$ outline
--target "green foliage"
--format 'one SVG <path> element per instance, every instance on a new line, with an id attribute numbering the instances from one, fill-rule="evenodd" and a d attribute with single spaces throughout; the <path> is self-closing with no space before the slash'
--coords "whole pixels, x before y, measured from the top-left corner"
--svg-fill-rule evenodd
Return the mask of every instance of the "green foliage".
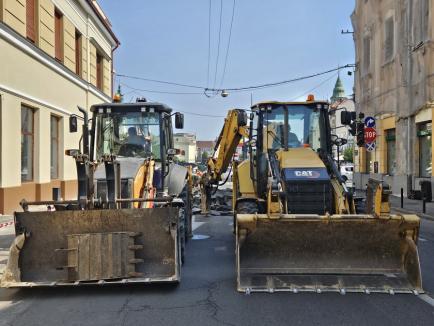
<path id="1" fill-rule="evenodd" d="M 353 163 L 354 153 L 354 147 L 347 147 L 343 152 L 344 161 Z"/>
<path id="2" fill-rule="evenodd" d="M 205 164 L 207 162 L 208 158 L 209 157 L 207 152 L 205 151 L 204 151 L 201 156 L 201 162 Z"/>

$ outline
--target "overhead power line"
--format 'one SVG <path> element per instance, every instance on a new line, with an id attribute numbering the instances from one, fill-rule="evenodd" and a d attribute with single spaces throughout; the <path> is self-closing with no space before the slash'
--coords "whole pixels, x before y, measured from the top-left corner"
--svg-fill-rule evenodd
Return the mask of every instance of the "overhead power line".
<path id="1" fill-rule="evenodd" d="M 347 65 L 312 74 L 281 81 L 269 83 L 247 86 L 242 87 L 224 88 L 209 88 L 202 86 L 198 85 L 186 84 L 174 82 L 152 79 L 141 77 L 122 74 L 116 74 L 117 76 L 130 79 L 141 80 L 151 82 L 171 85 L 175 86 L 199 89 L 203 91 L 203 93 L 209 92 L 213 92 L 217 93 L 223 91 L 240 92 L 273 87 L 279 86 L 313 78 L 324 75 L 344 69 L 348 68 L 352 68 L 355 66 L 352 64 L 347 64 Z M 173 93 L 172 91 L 167 93 Z"/>
<path id="2" fill-rule="evenodd" d="M 211 1 L 213 0 L 209 0 L 209 4 L 208 23 L 208 54 L 207 73 L 207 87 L 209 87 L 210 77 L 210 72 L 211 54 L 211 31 L 212 13 L 212 5 Z"/>
<path id="3" fill-rule="evenodd" d="M 181 92 L 167 91 L 163 91 L 146 89 L 136 88 L 128 85 L 122 82 L 119 83 L 119 84 L 133 91 L 137 91 L 153 93 L 162 94 L 182 95 L 203 95 L 203 92 Z"/>
<path id="4" fill-rule="evenodd" d="M 225 74 L 226 72 L 227 64 L 229 53 L 230 46 L 231 42 L 232 31 L 234 18 L 235 12 L 236 0 L 233 0 L 232 13 L 231 19 L 229 32 L 228 41 L 226 49 L 226 53 L 224 63 L 222 77 L 221 75 L 220 87 L 221 87 L 224 81 Z"/>
<path id="5" fill-rule="evenodd" d="M 216 88 L 216 84 L 218 71 L 218 66 L 220 54 L 221 35 L 222 25 L 223 7 L 223 0 L 220 0 L 220 8 L 219 27 L 218 36 L 217 55 L 215 65 L 215 70 L 214 79 L 213 88 Z"/>

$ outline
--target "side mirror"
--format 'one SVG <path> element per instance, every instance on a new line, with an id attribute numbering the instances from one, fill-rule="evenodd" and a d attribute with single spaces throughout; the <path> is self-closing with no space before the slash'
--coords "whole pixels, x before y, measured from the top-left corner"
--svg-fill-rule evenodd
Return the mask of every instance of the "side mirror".
<path id="1" fill-rule="evenodd" d="M 72 114 L 69 118 L 69 131 L 70 133 L 74 133 L 78 131 L 78 121 L 77 116 L 73 115 Z"/>
<path id="2" fill-rule="evenodd" d="M 175 128 L 178 129 L 183 129 L 184 127 L 184 115 L 181 113 L 177 112 L 176 114 L 175 112 Z"/>
<path id="3" fill-rule="evenodd" d="M 80 154 L 80 150 L 78 149 L 68 149 L 66 150 L 65 151 L 65 155 L 68 156 L 74 157 L 79 155 Z"/>

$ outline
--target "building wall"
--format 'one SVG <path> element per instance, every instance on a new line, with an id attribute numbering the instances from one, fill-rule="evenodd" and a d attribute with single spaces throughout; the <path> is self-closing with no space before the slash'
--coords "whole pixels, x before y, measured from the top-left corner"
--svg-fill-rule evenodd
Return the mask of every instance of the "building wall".
<path id="1" fill-rule="evenodd" d="M 64 155 L 65 149 L 78 148 L 80 133 L 69 134 L 69 115 L 79 113 L 77 106 L 87 108 L 96 103 L 111 101 L 111 50 L 116 44 L 115 40 L 109 38 L 106 31 L 100 30 L 92 15 L 79 5 L 77 1 L 63 1 L 37 0 L 37 17 L 36 38 L 34 44 L 26 39 L 25 12 L 25 1 L 0 0 L 1 21 L 0 26 L 0 107 L 0 214 L 9 214 L 18 209 L 20 200 L 24 198 L 29 201 L 52 199 L 52 188 L 60 188 L 63 199 L 71 199 L 76 197 L 76 169 L 74 160 Z M 34 113 L 33 162 L 32 166 L 33 178 L 29 182 L 21 180 L 21 109 L 23 105 L 32 109 Z M 97 45 L 106 58 L 107 65 L 104 69 L 103 89 L 99 90 L 89 82 L 90 50 L 90 42 L 102 42 Z M 50 148 L 51 142 L 50 123 L 51 116 L 58 117 L 58 178 L 51 179 Z M 54 58 L 54 7 L 63 13 L 63 57 L 60 63 Z M 76 74 L 75 33 L 77 29 L 82 35 L 81 49 L 82 53 L 81 76 Z M 24 27 L 21 26 L 21 7 L 24 7 Z M 16 18 L 12 18 L 9 12 L 16 13 Z"/>
<path id="2" fill-rule="evenodd" d="M 175 148 L 180 150 L 181 154 L 177 156 L 179 160 L 184 162 L 191 163 L 195 163 L 196 159 L 196 137 L 194 134 L 182 133 L 177 133 L 175 134 L 174 135 L 174 142 Z"/>
<path id="3" fill-rule="evenodd" d="M 358 149 L 355 157 L 358 187 L 363 188 L 370 176 L 385 180 L 391 184 L 393 192 L 398 194 L 403 187 L 405 193 L 420 189 L 419 180 L 431 180 L 434 176 L 431 170 L 431 178 L 422 178 L 418 168 L 421 163 L 421 153 L 419 149 L 422 139 L 417 135 L 420 123 L 432 121 L 432 111 L 434 107 L 434 46 L 433 39 L 434 23 L 433 19 L 434 0 L 394 0 L 372 1 L 358 0 L 352 17 L 356 50 L 356 59 L 357 67 L 355 76 L 356 110 L 376 119 L 377 129 L 377 146 L 375 151 L 369 154 L 364 148 Z M 396 136 L 394 142 L 390 142 L 389 155 L 394 144 L 396 162 L 392 174 L 387 171 L 387 158 L 388 152 L 387 131 L 395 129 Z M 387 22 L 393 19 L 393 37 L 388 31 Z M 371 50 L 369 55 L 365 43 L 369 40 Z M 390 40 L 393 40 L 393 47 L 389 47 Z M 429 135 L 432 147 L 433 138 Z"/>

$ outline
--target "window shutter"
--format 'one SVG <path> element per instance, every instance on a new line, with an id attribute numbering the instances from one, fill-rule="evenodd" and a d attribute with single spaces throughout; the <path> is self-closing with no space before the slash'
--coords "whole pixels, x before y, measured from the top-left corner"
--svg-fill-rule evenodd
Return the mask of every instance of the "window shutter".
<path id="1" fill-rule="evenodd" d="M 35 14 L 35 0 L 26 0 L 26 34 L 27 38 L 33 42 L 35 42 L 35 33 L 36 35 L 35 27 L 35 23 L 36 19 Z"/>
<path id="2" fill-rule="evenodd" d="M 99 54 L 97 52 L 97 62 L 96 66 L 97 70 L 97 77 L 96 75 L 97 83 L 97 89 L 98 87 L 101 91 L 103 88 L 103 57 Z"/>
<path id="3" fill-rule="evenodd" d="M 59 11 L 55 10 L 55 58 L 60 61 L 64 61 L 62 59 L 62 15 Z"/>
<path id="4" fill-rule="evenodd" d="M 75 52 L 76 70 L 76 74 L 81 77 L 82 75 L 82 53 L 81 55 L 82 50 L 81 35 L 76 29 L 75 36 Z"/>

